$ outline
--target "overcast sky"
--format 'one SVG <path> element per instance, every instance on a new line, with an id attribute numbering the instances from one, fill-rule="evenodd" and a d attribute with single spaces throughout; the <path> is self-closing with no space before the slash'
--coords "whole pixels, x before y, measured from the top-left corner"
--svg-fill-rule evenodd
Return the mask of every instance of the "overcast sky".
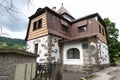
<path id="1" fill-rule="evenodd" d="M 46 6 L 48 6 L 50 8 L 55 7 L 53 6 L 57 7 L 57 9 L 61 7 L 61 3 L 63 3 L 63 6 L 70 12 L 73 17 L 78 18 L 83 17 L 90 14 L 97 13 L 95 12 L 99 13 L 102 18 L 109 18 L 111 21 L 116 23 L 116 27 L 120 30 L 120 0 L 32 0 L 31 5 L 28 7 L 24 1 L 22 2 L 22 0 L 14 0 L 16 5 L 14 5 L 18 8 L 16 9 L 20 12 L 15 13 L 11 13 L 12 15 L 12 16 L 7 13 L 4 11 L 0 10 L 0 34 L 3 36 L 8 36 L 9 34 L 9 37 L 14 38 L 19 38 L 24 39 L 26 35 L 28 24 L 28 17 L 35 13 L 35 12 L 39 7 L 44 8 Z M 1 33 L 1 29 L 2 27 L 2 31 Z M 4 33 L 6 34 L 1 34 Z M 120 42 L 120 39 L 119 40 Z"/>

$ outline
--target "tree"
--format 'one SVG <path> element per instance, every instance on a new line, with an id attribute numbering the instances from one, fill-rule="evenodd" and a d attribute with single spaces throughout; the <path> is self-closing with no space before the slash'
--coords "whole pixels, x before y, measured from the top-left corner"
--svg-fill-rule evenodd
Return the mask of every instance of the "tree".
<path id="1" fill-rule="evenodd" d="M 110 21 L 109 18 L 105 18 L 104 21 L 106 24 L 107 31 L 108 35 L 108 43 L 109 41 L 108 46 L 109 50 L 110 60 L 111 64 L 113 65 L 117 64 L 115 62 L 120 59 L 120 42 L 118 40 L 119 34 L 119 30 L 115 27 L 115 23 Z"/>

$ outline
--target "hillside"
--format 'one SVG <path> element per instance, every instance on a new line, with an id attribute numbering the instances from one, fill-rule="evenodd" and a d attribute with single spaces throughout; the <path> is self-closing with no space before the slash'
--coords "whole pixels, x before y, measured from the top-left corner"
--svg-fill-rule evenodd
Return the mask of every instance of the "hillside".
<path id="1" fill-rule="evenodd" d="M 0 37 L 0 48 L 10 48 L 21 49 L 25 49 L 26 47 L 26 41 L 21 39 L 13 39 L 5 37 Z"/>

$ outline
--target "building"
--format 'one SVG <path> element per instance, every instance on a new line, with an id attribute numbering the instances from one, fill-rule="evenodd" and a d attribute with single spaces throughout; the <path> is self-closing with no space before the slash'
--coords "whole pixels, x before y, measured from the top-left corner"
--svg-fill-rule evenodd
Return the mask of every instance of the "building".
<path id="1" fill-rule="evenodd" d="M 57 10 L 59 11 L 55 11 L 55 7 L 52 9 L 51 9 L 47 7 L 43 8 L 39 8 L 33 15 L 29 17 L 29 22 L 28 29 L 26 37 L 27 43 L 27 51 L 31 52 L 35 54 L 37 54 L 40 56 L 37 58 L 37 62 L 39 63 L 56 62 L 60 62 L 63 64 L 63 68 L 66 69 L 73 70 L 71 69 L 76 68 L 76 70 L 81 70 L 81 66 L 82 67 L 86 65 L 96 65 L 101 64 L 99 65 L 109 64 L 109 59 L 107 35 L 106 26 L 104 22 L 98 13 L 88 15 L 84 17 L 77 19 L 76 19 L 65 9 L 63 5 Z"/>
<path id="2" fill-rule="evenodd" d="M 14 49 L 10 49 L 0 48 L 0 80 L 33 80 L 35 78 L 36 72 L 36 59 L 37 55 L 35 54 L 33 54 L 29 52 L 22 50 Z"/>

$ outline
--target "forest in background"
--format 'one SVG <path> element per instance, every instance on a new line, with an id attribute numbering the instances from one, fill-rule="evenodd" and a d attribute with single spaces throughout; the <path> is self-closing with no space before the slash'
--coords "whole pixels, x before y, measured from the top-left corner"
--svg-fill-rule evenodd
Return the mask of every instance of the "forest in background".
<path id="1" fill-rule="evenodd" d="M 15 39 L 4 37 L 0 37 L 0 48 L 7 48 L 20 49 L 25 50 L 26 48 L 26 41 L 21 39 Z"/>

